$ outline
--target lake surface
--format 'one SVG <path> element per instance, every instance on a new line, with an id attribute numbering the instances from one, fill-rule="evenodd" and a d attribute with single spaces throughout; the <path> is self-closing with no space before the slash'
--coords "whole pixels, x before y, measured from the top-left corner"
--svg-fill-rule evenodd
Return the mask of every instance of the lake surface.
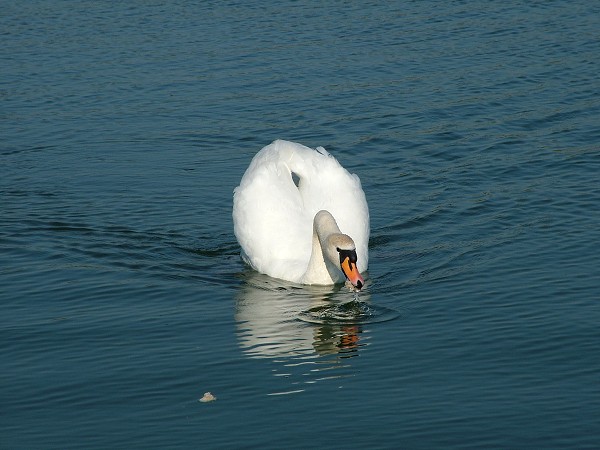
<path id="1" fill-rule="evenodd" d="M 599 448 L 600 439 L 600 6 L 591 1 L 509 2 L 273 2 L 124 2 L 36 0 L 21 2 L 3 0 L 0 4 L 0 431 L 0 448 Z M 356 302 L 346 287 L 302 287 L 256 274 L 242 264 L 231 220 L 232 193 L 254 154 L 277 137 L 327 149 L 362 180 L 371 213 L 370 263 L 367 286 Z M 354 321 L 310 314 L 320 308 L 382 319 Z M 198 402 L 209 390 L 218 400 Z"/>

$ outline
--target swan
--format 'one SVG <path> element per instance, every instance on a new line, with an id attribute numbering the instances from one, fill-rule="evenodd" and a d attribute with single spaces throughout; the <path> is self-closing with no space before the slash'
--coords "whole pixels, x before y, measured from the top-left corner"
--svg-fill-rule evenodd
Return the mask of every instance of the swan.
<path id="1" fill-rule="evenodd" d="M 255 270 L 273 277 L 301 284 L 326 285 L 344 283 L 347 279 L 358 291 L 364 286 L 364 280 L 361 274 L 368 268 L 368 242 L 370 230 L 368 205 L 358 176 L 347 171 L 322 147 L 312 149 L 300 144 L 282 140 L 276 140 L 259 151 L 250 163 L 233 195 L 233 213 L 234 233 L 241 247 L 241 258 Z"/>

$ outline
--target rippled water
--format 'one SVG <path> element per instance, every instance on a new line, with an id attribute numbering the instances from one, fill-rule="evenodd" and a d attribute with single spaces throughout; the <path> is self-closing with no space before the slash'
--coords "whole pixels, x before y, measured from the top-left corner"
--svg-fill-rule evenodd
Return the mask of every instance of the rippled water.
<path id="1" fill-rule="evenodd" d="M 208 2 L 73 2 L 36 0 L 3 3 L 0 18 L 0 345 L 0 448 L 307 448 L 597 448 L 600 444 L 600 327 L 600 184 L 599 9 L 594 2 L 437 2 L 314 4 L 287 1 L 266 5 Z M 346 288 L 305 287 L 270 279 L 243 267 L 232 229 L 230 196 L 254 153 L 278 137 L 325 148 L 361 177 L 372 214 L 368 287 L 357 296 Z M 209 390 L 218 400 L 208 403 L 197 402 Z"/>

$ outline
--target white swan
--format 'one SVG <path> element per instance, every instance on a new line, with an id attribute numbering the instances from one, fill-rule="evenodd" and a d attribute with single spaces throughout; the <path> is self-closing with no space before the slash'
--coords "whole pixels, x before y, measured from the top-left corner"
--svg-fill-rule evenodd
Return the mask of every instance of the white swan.
<path id="1" fill-rule="evenodd" d="M 269 276 L 298 283 L 326 285 L 344 282 L 347 278 L 358 290 L 363 287 L 364 281 L 360 273 L 366 270 L 368 265 L 369 213 L 366 199 L 358 176 L 347 171 L 322 146 L 314 150 L 293 142 L 277 140 L 257 153 L 243 176 L 239 186 L 234 190 L 233 209 L 234 232 L 241 247 L 243 260 L 256 270 Z"/>

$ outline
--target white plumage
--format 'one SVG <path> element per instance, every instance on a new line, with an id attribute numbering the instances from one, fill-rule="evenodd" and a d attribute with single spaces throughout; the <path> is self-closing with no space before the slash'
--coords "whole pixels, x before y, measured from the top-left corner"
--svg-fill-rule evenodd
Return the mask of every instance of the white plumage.
<path id="1" fill-rule="evenodd" d="M 345 281 L 337 260 L 337 272 L 330 267 L 334 256 L 327 257 L 328 248 L 321 248 L 323 254 L 310 257 L 314 247 L 316 252 L 319 246 L 326 247 L 334 235 L 340 236 L 339 231 L 351 237 L 349 242 L 337 240 L 338 250 L 352 250 L 355 244 L 358 271 L 366 271 L 368 264 L 369 215 L 366 199 L 358 176 L 350 173 L 342 167 L 334 157 L 320 146 L 315 150 L 293 142 L 277 140 L 257 153 L 243 176 L 239 186 L 234 190 L 233 217 L 235 235 L 242 248 L 242 258 L 256 270 L 276 278 L 307 284 L 331 284 Z M 316 214 L 325 209 L 335 218 L 334 222 L 321 220 L 321 226 L 313 225 Z M 313 236 L 313 228 L 321 234 Z M 340 229 L 335 229 L 335 221 Z"/>

